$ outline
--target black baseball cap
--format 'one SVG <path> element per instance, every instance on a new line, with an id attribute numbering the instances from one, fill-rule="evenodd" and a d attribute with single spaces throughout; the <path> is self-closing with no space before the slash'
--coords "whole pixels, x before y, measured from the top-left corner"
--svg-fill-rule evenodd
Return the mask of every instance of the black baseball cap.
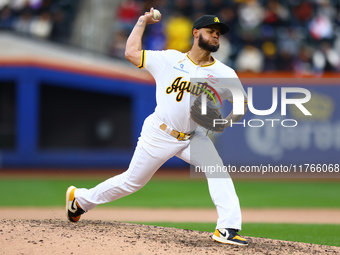
<path id="1" fill-rule="evenodd" d="M 221 34 L 223 34 L 227 33 L 230 29 L 228 25 L 224 23 L 221 23 L 218 17 L 213 15 L 203 15 L 195 21 L 193 25 L 193 29 L 198 29 L 211 25 L 219 25 L 219 26 L 221 30 Z"/>

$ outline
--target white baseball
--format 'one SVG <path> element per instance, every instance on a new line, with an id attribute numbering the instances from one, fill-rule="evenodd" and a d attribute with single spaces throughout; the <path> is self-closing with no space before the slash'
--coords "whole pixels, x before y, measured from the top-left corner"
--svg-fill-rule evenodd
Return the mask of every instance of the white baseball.
<path id="1" fill-rule="evenodd" d="M 153 12 L 153 19 L 158 20 L 159 19 L 161 14 L 160 13 L 157 9 L 154 9 Z"/>

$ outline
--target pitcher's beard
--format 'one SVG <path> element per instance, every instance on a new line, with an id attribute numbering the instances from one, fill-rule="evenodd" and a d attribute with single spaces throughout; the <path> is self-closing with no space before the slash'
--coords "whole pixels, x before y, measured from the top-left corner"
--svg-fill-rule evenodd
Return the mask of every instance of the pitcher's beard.
<path id="1" fill-rule="evenodd" d="M 200 33 L 199 37 L 198 46 L 201 48 L 210 52 L 215 52 L 219 49 L 219 45 L 215 46 L 216 45 L 211 45 L 205 40 L 204 39 L 202 35 Z"/>

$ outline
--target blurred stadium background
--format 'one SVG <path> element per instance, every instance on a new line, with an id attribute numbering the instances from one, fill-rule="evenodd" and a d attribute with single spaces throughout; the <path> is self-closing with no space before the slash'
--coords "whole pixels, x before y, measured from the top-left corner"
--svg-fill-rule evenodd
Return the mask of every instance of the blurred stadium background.
<path id="1" fill-rule="evenodd" d="M 234 68 L 239 72 L 248 71 L 258 72 L 267 71 L 287 71 L 297 73 L 307 73 L 339 70 L 340 34 L 340 19 L 339 8 L 340 4 L 338 0 L 290 0 L 286 1 L 274 0 L 190 0 L 177 0 L 173 1 L 163 0 L 156 1 L 128 0 L 102 0 L 96 1 L 82 0 L 0 0 L 1 11 L 0 28 L 17 34 L 36 39 L 43 39 L 62 44 L 84 49 L 123 60 L 126 40 L 138 17 L 152 6 L 160 10 L 163 15 L 163 22 L 147 28 L 144 38 L 144 44 L 147 49 L 159 50 L 167 48 L 177 49 L 184 52 L 190 49 L 192 22 L 202 14 L 214 14 L 218 16 L 232 27 L 231 32 L 222 37 L 222 46 L 218 54 L 219 59 Z"/>
<path id="2" fill-rule="evenodd" d="M 153 6 L 163 13 L 163 21 L 147 28 L 144 38 L 144 48 L 158 50 L 170 48 L 186 52 L 191 46 L 191 29 L 193 20 L 204 13 L 215 14 L 231 26 L 231 32 L 221 38 L 221 48 L 215 57 L 236 70 L 245 86 L 256 86 L 256 107 L 270 107 L 271 88 L 267 86 L 297 85 L 308 87 L 313 95 L 309 106 L 314 116 L 306 121 L 292 108 L 288 115 L 301 122 L 293 132 L 279 127 L 256 130 L 248 128 L 235 129 L 226 134 L 235 146 L 227 147 L 223 143 L 219 147 L 230 164 L 293 163 L 337 163 L 340 147 L 339 97 L 340 43 L 340 2 L 336 0 L 287 1 L 271 0 L 226 1 L 220 0 L 141 1 L 129 0 L 120 1 L 110 0 L 0 0 L 0 33 L 0 167 L 126 167 L 129 162 L 145 117 L 153 111 L 155 104 L 153 79 L 144 71 L 138 70 L 124 59 L 125 42 L 139 15 Z M 173 158 L 166 166 L 177 167 L 186 166 L 180 161 Z M 247 159 L 242 156 L 241 151 L 247 154 Z M 300 80 L 302 76 L 313 78 Z M 298 78 L 285 80 L 281 78 Z"/>

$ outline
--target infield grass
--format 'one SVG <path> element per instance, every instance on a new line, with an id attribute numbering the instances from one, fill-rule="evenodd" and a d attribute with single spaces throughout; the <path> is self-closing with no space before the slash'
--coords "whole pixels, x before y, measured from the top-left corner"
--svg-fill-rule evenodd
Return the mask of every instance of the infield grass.
<path id="1" fill-rule="evenodd" d="M 340 182 L 304 181 L 277 181 L 273 182 L 265 181 L 254 181 L 238 180 L 234 181 L 236 190 L 240 199 L 241 207 L 246 208 L 263 208 L 267 207 L 274 208 L 292 207 L 297 208 L 340 208 L 339 196 L 340 192 Z M 153 179 L 146 186 L 139 191 L 135 193 L 103 206 L 127 207 L 168 207 L 178 208 L 182 207 L 201 208 L 213 208 L 214 206 L 210 197 L 206 180 L 188 179 L 190 180 L 173 180 Z M 67 187 L 71 185 L 88 188 L 93 187 L 104 180 L 101 179 L 64 179 L 42 178 L 36 179 L 2 178 L 0 181 L 0 206 L 64 206 L 64 197 Z"/>
<path id="2" fill-rule="evenodd" d="M 282 224 L 248 223 L 243 223 L 243 230 L 239 232 L 242 235 L 254 237 L 261 237 L 273 239 L 284 240 L 308 243 L 328 245 L 332 246 L 336 246 L 340 247 L 340 225 L 329 225 L 307 224 Z M 142 223 L 140 224 L 153 225 L 167 227 L 171 227 L 183 229 L 188 229 L 201 231 L 205 231 L 213 233 L 215 227 L 215 223 L 176 223 L 162 222 L 152 223 Z"/>

